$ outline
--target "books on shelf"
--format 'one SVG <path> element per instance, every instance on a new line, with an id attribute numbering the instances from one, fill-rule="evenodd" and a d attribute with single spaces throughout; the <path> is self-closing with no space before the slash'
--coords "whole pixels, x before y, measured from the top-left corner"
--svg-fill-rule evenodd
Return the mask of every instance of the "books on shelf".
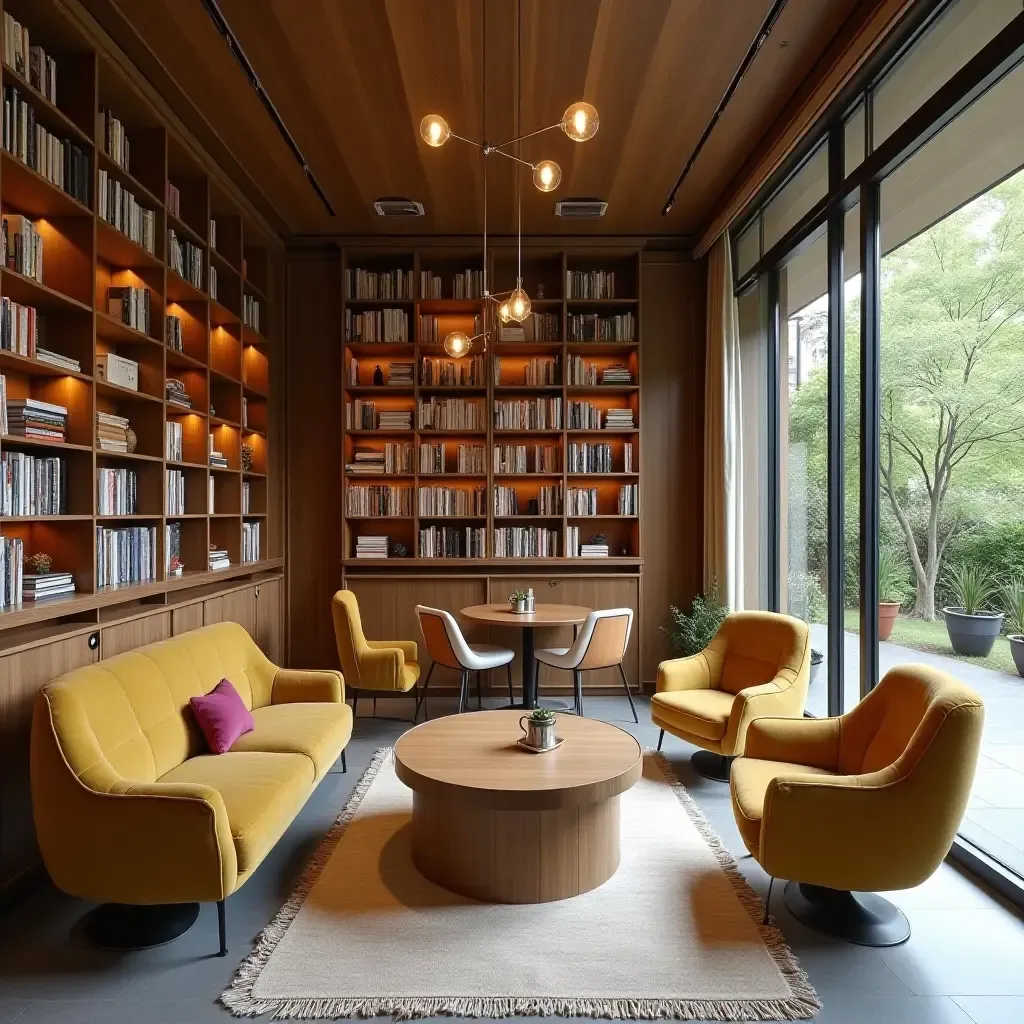
<path id="1" fill-rule="evenodd" d="M 165 572 L 168 577 L 181 576 L 184 569 L 181 560 L 181 524 L 177 522 L 170 522 L 165 524 L 165 546 L 164 550 Z"/>
<path id="2" fill-rule="evenodd" d="M 102 516 L 123 515 L 131 515 L 137 513 L 138 485 L 137 471 L 131 469 L 104 467 L 99 467 L 96 472 L 97 484 L 97 514 Z"/>
<path id="3" fill-rule="evenodd" d="M 589 488 L 569 487 L 567 494 L 566 512 L 570 516 L 593 516 L 599 514 L 598 492 L 597 488 Z"/>
<path id="4" fill-rule="evenodd" d="M 562 429 L 562 397 L 552 397 L 502 401 L 495 401 L 493 405 L 494 427 L 501 430 L 533 430 Z"/>
<path id="5" fill-rule="evenodd" d="M 166 469 L 166 515 L 185 515 L 185 475 L 183 471 L 178 469 Z"/>
<path id="6" fill-rule="evenodd" d="M 618 514 L 634 516 L 638 514 L 639 492 L 639 485 L 635 484 L 620 485 L 618 499 Z"/>
<path id="7" fill-rule="evenodd" d="M 418 460 L 418 472 L 422 475 L 436 475 L 448 473 L 447 444 L 423 442 L 419 445 Z M 484 445 L 458 444 L 456 454 L 456 465 L 455 474 L 486 475 L 486 450 Z"/>
<path id="8" fill-rule="evenodd" d="M 552 445 L 493 445 L 493 471 L 495 475 L 542 473 L 559 473 L 559 447 Z"/>
<path id="9" fill-rule="evenodd" d="M 128 139 L 125 132 L 123 123 L 113 115 L 109 107 L 101 106 L 98 115 L 98 135 L 102 142 L 103 148 L 107 155 L 120 167 L 126 171 L 130 171 L 130 148 Z"/>
<path id="10" fill-rule="evenodd" d="M 393 360 L 388 364 L 387 385 L 411 387 L 414 385 L 414 373 L 415 365 L 413 360 Z"/>
<path id="11" fill-rule="evenodd" d="M 633 374 L 624 364 L 616 363 L 602 368 L 601 375 L 601 385 L 631 385 L 633 382 Z"/>
<path id="12" fill-rule="evenodd" d="M 443 296 L 441 277 L 430 271 L 424 270 L 420 272 L 420 299 L 441 299 Z"/>
<path id="13" fill-rule="evenodd" d="M 422 386 L 445 387 L 472 386 L 483 386 L 485 382 L 485 359 L 481 354 L 460 359 L 421 357 L 419 382 Z"/>
<path id="14" fill-rule="evenodd" d="M 172 314 L 165 314 L 165 342 L 168 348 L 179 353 L 183 351 L 183 346 L 182 323 L 180 317 Z"/>
<path id="15" fill-rule="evenodd" d="M 166 182 L 166 204 L 169 213 L 180 220 L 180 190 L 169 181 Z"/>
<path id="16" fill-rule="evenodd" d="M 211 467 L 218 468 L 229 468 L 228 457 L 216 448 L 216 443 L 215 434 L 211 432 L 208 439 L 208 463 Z"/>
<path id="17" fill-rule="evenodd" d="M 389 540 L 388 536 L 366 535 L 360 535 L 356 536 L 355 558 L 387 558 L 389 553 Z"/>
<path id="18" fill-rule="evenodd" d="M 247 428 L 249 426 L 248 415 L 248 397 L 243 396 L 241 400 L 241 424 L 243 428 Z"/>
<path id="19" fill-rule="evenodd" d="M 133 192 L 101 167 L 98 171 L 98 212 L 100 217 L 150 253 L 155 253 L 156 212 L 139 204 Z"/>
<path id="20" fill-rule="evenodd" d="M 121 584 L 148 582 L 156 579 L 157 539 L 156 526 L 144 526 L 109 528 L 98 526 L 96 530 L 96 547 L 97 583 L 99 587 Z"/>
<path id="21" fill-rule="evenodd" d="M 34 399 L 7 399 L 8 432 L 15 435 L 64 441 L 66 435 L 68 411 L 66 407 Z"/>
<path id="22" fill-rule="evenodd" d="M 165 459 L 169 461 L 183 461 L 183 425 L 180 421 L 168 420 L 165 424 Z"/>
<path id="23" fill-rule="evenodd" d="M 5 375 L 0 374 L 0 437 L 8 433 L 7 396 L 7 384 Z"/>
<path id="24" fill-rule="evenodd" d="M 260 561 L 260 523 L 257 519 L 252 521 L 244 521 L 242 525 L 242 555 L 241 559 L 244 564 Z"/>
<path id="25" fill-rule="evenodd" d="M 30 46 L 29 28 L 19 23 L 11 14 L 4 12 L 3 62 L 24 78 L 51 103 L 56 105 L 56 92 L 57 68 L 55 60 L 40 46 Z"/>
<path id="26" fill-rule="evenodd" d="M 534 312 L 521 323 L 513 322 L 499 326 L 498 341 L 503 342 L 558 342 L 561 338 L 561 315 L 551 312 Z"/>
<path id="27" fill-rule="evenodd" d="M 446 335 L 452 329 L 450 319 L 445 326 L 441 318 L 432 314 L 422 314 L 419 321 L 420 327 L 419 340 L 421 344 L 438 345 L 442 343 Z M 474 316 L 470 336 L 474 337 L 480 334 L 482 330 L 480 316 Z"/>
<path id="28" fill-rule="evenodd" d="M 568 299 L 611 299 L 615 297 L 615 272 L 600 270 L 582 271 L 566 270 L 566 295 Z"/>
<path id="29" fill-rule="evenodd" d="M 2 451 L 0 455 L 0 516 L 57 516 L 65 513 L 67 476 L 64 460 L 58 457 L 39 457 L 11 451 Z"/>
<path id="30" fill-rule="evenodd" d="M 382 450 L 362 448 L 357 447 L 353 453 L 353 461 L 346 464 L 346 473 L 350 476 L 366 476 L 396 474 L 413 474 L 412 442 L 402 442 L 396 443 L 388 442 Z"/>
<path id="31" fill-rule="evenodd" d="M 23 559 L 24 555 L 23 542 L 20 538 L 0 536 L 0 607 L 14 606 L 23 602 Z"/>
<path id="32" fill-rule="evenodd" d="M 165 384 L 166 401 L 183 408 L 192 408 L 192 403 L 190 397 L 187 392 L 184 382 L 175 378 L 167 378 Z"/>
<path id="33" fill-rule="evenodd" d="M 503 517 L 521 515 L 558 515 L 562 513 L 563 501 L 562 484 L 539 486 L 535 497 L 528 498 L 525 508 L 520 504 L 516 488 L 509 486 L 495 485 L 494 492 L 493 511 L 496 516 Z"/>
<path id="34" fill-rule="evenodd" d="M 567 471 L 571 474 L 600 474 L 613 472 L 613 458 L 611 445 L 603 442 L 598 443 L 578 442 L 573 441 L 568 444 L 566 457 Z"/>
<path id="35" fill-rule="evenodd" d="M 43 260 L 44 242 L 33 221 L 23 215 L 10 213 L 2 216 L 2 228 L 3 266 L 43 283 Z"/>
<path id="36" fill-rule="evenodd" d="M 35 307 L 19 304 L 5 296 L 0 299 L 0 349 L 31 358 L 36 356 L 38 346 L 44 334 L 45 317 L 41 316 Z"/>
<path id="37" fill-rule="evenodd" d="M 254 296 L 245 292 L 242 298 L 242 316 L 243 324 L 250 327 L 259 333 L 261 329 L 261 302 Z"/>
<path id="38" fill-rule="evenodd" d="M 102 451 L 118 453 L 127 453 L 129 422 L 128 418 L 105 412 L 97 411 L 96 416 L 97 425 L 96 429 L 97 439 L 97 447 Z"/>
<path id="39" fill-rule="evenodd" d="M 346 308 L 345 317 L 345 340 L 351 342 L 374 343 L 405 343 L 409 341 L 408 330 L 408 315 L 404 309 L 387 308 L 380 310 L 354 311 Z"/>
<path id="40" fill-rule="evenodd" d="M 216 219 L 212 218 L 209 221 L 209 243 L 210 249 L 216 251 L 217 249 L 217 223 Z"/>
<path id="41" fill-rule="evenodd" d="M 567 314 L 567 340 L 571 342 L 615 342 L 620 343 L 633 342 L 635 338 L 635 318 L 632 312 L 610 316 L 602 316 L 598 314 Z"/>
<path id="42" fill-rule="evenodd" d="M 97 379 L 134 391 L 138 391 L 139 381 L 139 364 L 135 361 L 111 352 L 97 354 L 96 360 L 96 373 Z"/>
<path id="43" fill-rule="evenodd" d="M 513 381 L 504 378 L 501 356 L 494 356 L 493 361 L 493 381 L 495 385 L 508 385 L 521 384 L 525 386 L 535 386 L 556 385 L 561 382 L 561 359 L 557 356 L 544 356 L 530 358 L 522 368 L 522 380 Z"/>
<path id="44" fill-rule="evenodd" d="M 208 566 L 210 571 L 217 571 L 229 568 L 231 564 L 229 554 L 226 549 L 221 549 L 211 546 L 209 551 Z"/>
<path id="45" fill-rule="evenodd" d="M 349 299 L 366 300 L 411 300 L 413 296 L 414 278 L 412 270 L 372 271 L 360 268 L 349 268 L 345 270 L 344 281 L 345 297 Z"/>
<path id="46" fill-rule="evenodd" d="M 632 408 L 628 407 L 610 407 L 605 412 L 605 429 L 610 430 L 632 430 L 634 427 L 634 414 Z"/>
<path id="47" fill-rule="evenodd" d="M 579 429 L 598 430 L 603 428 L 604 415 L 599 407 L 588 401 L 576 401 L 570 400 L 568 404 L 568 429 Z"/>
<path id="48" fill-rule="evenodd" d="M 346 515 L 356 517 L 407 517 L 413 515 L 412 488 L 386 485 L 358 485 L 345 488 L 346 508 Z"/>
<path id="49" fill-rule="evenodd" d="M 187 239 L 179 240 L 174 229 L 169 229 L 168 234 L 168 255 L 169 267 L 199 290 L 203 289 L 204 285 L 203 262 L 203 253 L 200 248 Z"/>
<path id="50" fill-rule="evenodd" d="M 22 585 L 23 589 L 22 598 L 24 602 L 45 600 L 49 598 L 68 595 L 76 592 L 76 586 L 72 574 L 68 572 L 51 572 L 44 574 L 25 574 L 22 578 Z"/>
<path id="51" fill-rule="evenodd" d="M 412 411 L 408 409 L 379 408 L 375 402 L 358 399 L 345 404 L 345 426 L 347 430 L 408 431 L 412 429 Z"/>
<path id="52" fill-rule="evenodd" d="M 217 269 L 211 264 L 208 269 L 208 294 L 211 299 L 216 300 L 217 298 Z"/>
<path id="53" fill-rule="evenodd" d="M 469 490 L 460 488 L 439 486 L 420 486 L 418 490 L 418 515 L 423 516 L 486 516 L 486 488 L 482 486 Z"/>
<path id="54" fill-rule="evenodd" d="M 468 300 L 481 299 L 483 295 L 483 271 L 471 268 L 454 275 L 452 297 L 457 300 Z"/>
<path id="55" fill-rule="evenodd" d="M 81 372 L 81 365 L 79 360 L 64 355 L 42 347 L 37 347 L 35 351 L 35 357 L 38 361 L 53 365 L 63 369 L 75 372 Z"/>
<path id="56" fill-rule="evenodd" d="M 252 512 L 251 502 L 252 484 L 248 481 L 243 481 L 242 485 L 241 504 L 241 510 L 243 515 L 248 514 Z M 210 502 L 210 512 L 212 515 L 213 509 L 213 495 L 211 486 Z M 210 482 L 212 486 L 213 481 L 211 477 Z"/>
<path id="57" fill-rule="evenodd" d="M 609 546 L 606 544 L 582 544 L 579 549 L 579 557 L 585 558 L 592 557 L 609 557 Z"/>
<path id="58" fill-rule="evenodd" d="M 455 431 L 460 430 L 483 430 L 487 428 L 484 416 L 484 402 L 458 398 L 430 398 L 419 401 L 417 409 L 417 423 L 419 429 Z"/>
<path id="59" fill-rule="evenodd" d="M 609 557 L 609 546 L 606 542 L 592 543 L 580 543 L 580 526 L 568 526 L 566 530 L 566 556 L 576 558 L 592 558 Z"/>
<path id="60" fill-rule="evenodd" d="M 550 558 L 557 557 L 559 552 L 559 534 L 557 530 L 540 527 L 496 527 L 493 532 L 493 555 L 497 558 Z"/>
<path id="61" fill-rule="evenodd" d="M 127 326 L 144 333 L 149 334 L 150 322 L 151 295 L 150 288 L 125 286 L 108 287 L 107 298 L 107 313 Z"/>
<path id="62" fill-rule="evenodd" d="M 432 524 L 419 530 L 418 555 L 422 558 L 481 558 L 485 556 L 485 527 L 470 527 L 440 526 Z"/>
<path id="63" fill-rule="evenodd" d="M 215 499 L 216 491 L 216 481 L 213 475 L 209 475 L 207 489 L 207 511 L 209 515 L 214 515 L 216 511 L 216 503 Z M 243 486 L 243 497 L 248 493 L 246 489 L 250 486 L 247 482 Z"/>

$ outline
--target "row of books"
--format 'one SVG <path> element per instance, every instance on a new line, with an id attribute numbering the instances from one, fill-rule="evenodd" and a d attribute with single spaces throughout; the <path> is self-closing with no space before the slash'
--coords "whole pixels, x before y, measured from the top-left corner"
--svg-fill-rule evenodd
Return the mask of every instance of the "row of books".
<path id="1" fill-rule="evenodd" d="M 486 516 L 486 487 L 476 487 L 471 490 L 440 486 L 418 487 L 417 506 L 419 516 Z"/>
<path id="2" fill-rule="evenodd" d="M 134 194 L 101 167 L 98 172 L 98 212 L 100 217 L 150 253 L 155 253 L 156 245 L 156 213 L 138 203 Z"/>
<path id="3" fill-rule="evenodd" d="M 634 483 L 619 486 L 617 514 L 625 516 L 634 516 L 639 514 L 639 485 Z"/>
<path id="4" fill-rule="evenodd" d="M 457 273 L 453 277 L 450 298 L 461 300 L 481 299 L 483 295 L 483 269 L 470 269 Z M 442 277 L 427 269 L 420 272 L 420 298 L 425 299 L 440 299 L 444 297 Z"/>
<path id="5" fill-rule="evenodd" d="M 166 515 L 185 515 L 185 475 L 183 471 L 178 469 L 166 469 L 165 473 L 166 477 Z"/>
<path id="6" fill-rule="evenodd" d="M 597 314 L 569 314 L 566 321 L 567 331 L 567 340 L 571 342 L 633 342 L 635 338 L 635 316 L 631 311 L 623 314 L 611 316 L 601 316 Z"/>
<path id="7" fill-rule="evenodd" d="M 443 320 L 435 315 L 421 315 L 419 323 L 420 327 L 419 340 L 421 344 L 430 345 L 438 345 L 442 343 L 447 334 L 451 329 L 451 319 Z M 474 316 L 470 337 L 475 337 L 482 333 L 481 320 L 480 316 Z"/>
<path id="8" fill-rule="evenodd" d="M 353 454 L 353 461 L 345 465 L 346 473 L 350 476 L 365 476 L 395 474 L 413 474 L 413 447 L 411 442 L 387 442 L 382 450 L 356 448 Z"/>
<path id="9" fill-rule="evenodd" d="M 580 526 L 568 526 L 566 530 L 566 557 L 586 558 L 609 557 L 609 545 L 604 541 L 581 543 L 580 536 Z"/>
<path id="10" fill-rule="evenodd" d="M 502 357 L 495 356 L 492 363 L 493 371 L 493 381 L 495 385 L 503 385 L 522 384 L 526 386 L 533 386 L 556 385 L 561 383 L 561 359 L 557 356 L 542 356 L 530 358 L 522 368 L 522 379 L 515 381 L 505 378 Z"/>
<path id="11" fill-rule="evenodd" d="M 353 517 L 399 516 L 413 516 L 412 488 L 380 485 L 369 486 L 351 486 L 345 489 L 346 503 L 346 515 Z"/>
<path id="12" fill-rule="evenodd" d="M 559 473 L 559 450 L 557 446 L 547 445 L 494 445 L 492 467 L 496 475 L 539 473 Z"/>
<path id="13" fill-rule="evenodd" d="M 393 360 L 388 364 L 387 385 L 407 387 L 411 388 L 414 383 L 415 363 L 410 360 Z"/>
<path id="14" fill-rule="evenodd" d="M 182 323 L 180 317 L 172 314 L 165 314 L 165 342 L 168 348 L 175 352 L 183 352 L 183 342 Z"/>
<path id="15" fill-rule="evenodd" d="M 203 261 L 203 252 L 199 247 L 187 240 L 179 240 L 174 230 L 170 229 L 168 233 L 168 249 L 169 265 L 171 269 L 198 289 L 202 290 L 204 286 Z"/>
<path id="16" fill-rule="evenodd" d="M 570 487 L 567 492 L 566 499 L 566 511 L 569 516 L 594 516 L 599 514 L 599 497 L 597 488 L 586 488 Z"/>
<path id="17" fill-rule="evenodd" d="M 570 442 L 567 448 L 567 472 L 572 473 L 615 473 L 612 447 L 609 443 Z M 632 472 L 632 455 L 633 447 L 631 441 L 623 444 L 623 464 L 621 472 Z"/>
<path id="18" fill-rule="evenodd" d="M 166 205 L 169 213 L 180 220 L 181 215 L 180 210 L 180 190 L 169 181 L 166 181 Z M 211 220 L 211 224 L 215 223 Z"/>
<path id="19" fill-rule="evenodd" d="M 485 382 L 485 360 L 482 354 L 458 360 L 427 357 L 421 358 L 419 383 L 423 386 L 483 386 Z"/>
<path id="20" fill-rule="evenodd" d="M 568 406 L 568 429 L 573 430 L 577 429 L 596 430 L 604 429 L 613 430 L 631 430 L 634 426 L 634 413 L 631 407 L 611 407 L 604 410 L 588 401 L 569 401 Z"/>
<path id="21" fill-rule="evenodd" d="M 6 296 L 0 299 L 0 349 L 31 358 L 75 372 L 80 372 L 82 366 L 78 360 L 44 347 L 46 318 L 34 307 L 16 303 Z"/>
<path id="22" fill-rule="evenodd" d="M 136 471 L 122 468 L 101 467 L 96 470 L 97 484 L 97 514 L 110 516 L 115 515 L 132 515 L 137 512 L 138 494 L 138 479 Z"/>
<path id="23" fill-rule="evenodd" d="M 242 538 L 241 561 L 245 563 L 257 562 L 260 558 L 260 521 L 244 521 L 242 525 Z"/>
<path id="24" fill-rule="evenodd" d="M 243 324 L 250 327 L 257 332 L 261 331 L 261 304 L 258 298 L 248 293 L 243 294 L 242 311 L 242 316 Z"/>
<path id="25" fill-rule="evenodd" d="M 144 333 L 148 334 L 150 329 L 151 303 L 151 293 L 149 288 L 128 286 L 108 287 L 107 298 L 107 313 L 127 326 Z"/>
<path id="26" fill-rule="evenodd" d="M 37 119 L 35 108 L 27 101 L 25 92 L 14 85 L 3 89 L 3 121 L 2 142 L 3 148 L 54 185 L 84 205 L 89 206 L 89 158 L 84 149 L 67 139 L 53 135 Z"/>
<path id="27" fill-rule="evenodd" d="M 516 527 L 496 527 L 493 532 L 493 552 L 495 558 L 530 558 L 557 557 L 559 553 L 559 530 L 540 527 Z"/>
<path id="28" fill-rule="evenodd" d="M 615 272 L 600 270 L 582 271 L 566 270 L 566 296 L 570 299 L 610 299 L 615 297 Z"/>
<path id="29" fill-rule="evenodd" d="M 155 526 L 144 526 L 109 528 L 98 526 L 96 530 L 96 549 L 97 585 L 102 586 L 153 581 L 157 578 L 157 532 Z"/>
<path id="30" fill-rule="evenodd" d="M 129 421 L 127 417 L 101 411 L 97 411 L 96 416 L 97 447 L 102 451 L 124 454 L 128 452 L 128 439 Z"/>
<path id="31" fill-rule="evenodd" d="M 429 475 L 444 474 L 450 471 L 448 467 L 448 445 L 444 443 L 423 443 L 419 445 L 418 473 Z M 486 475 L 486 450 L 484 445 L 458 444 L 456 452 L 456 468 L 452 471 L 459 474 Z"/>
<path id="32" fill-rule="evenodd" d="M 535 496 L 528 498 L 525 506 L 521 505 L 516 488 L 498 485 L 494 487 L 494 512 L 495 516 L 540 515 L 561 515 L 563 506 L 562 484 L 540 486 Z"/>
<path id="33" fill-rule="evenodd" d="M 359 399 L 345 403 L 345 430 L 364 430 L 403 431 L 412 430 L 412 409 L 402 409 L 379 408 L 376 402 Z"/>
<path id="34" fill-rule="evenodd" d="M 182 574 L 183 570 L 181 546 L 181 522 L 165 523 L 165 545 L 164 549 L 165 571 L 168 577 L 178 576 Z"/>
<path id="35" fill-rule="evenodd" d="M 543 342 L 558 342 L 561 337 L 561 315 L 551 312 L 534 312 L 521 323 L 512 322 L 501 326 L 498 333 L 498 342 L 524 342 L 528 341 Z"/>
<path id="36" fill-rule="evenodd" d="M 109 107 L 101 106 L 98 113 L 98 131 L 105 153 L 120 167 L 126 171 L 130 171 L 130 145 L 122 122 L 114 116 Z"/>
<path id="37" fill-rule="evenodd" d="M 432 525 L 419 530 L 418 554 L 422 558 L 481 558 L 485 556 L 486 540 L 486 528 L 466 526 L 462 527 Z"/>
<path id="38" fill-rule="evenodd" d="M 170 420 L 165 423 L 165 459 L 169 461 L 184 461 L 183 454 L 183 424 L 179 421 Z"/>
<path id="39" fill-rule="evenodd" d="M 56 516 L 64 513 L 66 501 L 66 470 L 63 459 L 56 457 L 38 457 L 18 452 L 3 451 L 0 455 L 0 516 Z"/>
<path id="40" fill-rule="evenodd" d="M 25 79 L 52 104 L 56 105 L 57 66 L 55 60 L 40 46 L 31 46 L 28 27 L 19 23 L 11 14 L 4 12 L 3 62 Z"/>
<path id="41" fill-rule="evenodd" d="M 350 268 L 345 270 L 344 281 L 345 298 L 361 300 L 413 300 L 414 278 L 412 270 L 372 271 L 360 268 Z"/>
<path id="42" fill-rule="evenodd" d="M 379 310 L 354 311 L 346 308 L 345 315 L 344 336 L 346 341 L 350 342 L 395 344 L 409 342 L 409 319 L 406 310 L 395 308 L 387 308 Z"/>
<path id="43" fill-rule="evenodd" d="M 485 430 L 486 426 L 484 404 L 478 401 L 471 401 L 460 398 L 432 398 L 418 401 L 417 412 L 418 429 L 450 430 Z"/>
<path id="44" fill-rule="evenodd" d="M 42 282 L 43 280 L 43 239 L 33 221 L 23 215 L 15 214 L 4 214 L 2 220 L 2 264 L 15 272 Z"/>
<path id="45" fill-rule="evenodd" d="M 501 401 L 494 401 L 493 406 L 494 428 L 502 430 L 537 430 L 562 429 L 562 399 L 558 397 Z"/>
<path id="46" fill-rule="evenodd" d="M 617 384 L 622 385 L 632 384 L 633 377 L 632 372 L 624 364 L 618 363 L 604 366 L 600 366 L 582 357 L 573 355 L 568 358 L 568 384 L 574 386 L 586 386 L 602 384 L 607 385 Z"/>
<path id="47" fill-rule="evenodd" d="M 216 267 L 211 264 L 208 270 L 208 294 L 211 299 L 216 300 L 218 292 L 218 280 Z"/>
<path id="48" fill-rule="evenodd" d="M 252 507 L 252 485 L 250 481 L 243 481 L 242 485 L 241 502 L 241 510 L 243 515 L 248 514 L 254 511 Z M 209 510 L 210 514 L 214 514 L 214 499 L 215 481 L 212 474 L 209 480 Z"/>
<path id="49" fill-rule="evenodd" d="M 0 536 L 0 607 L 7 607 L 23 603 L 23 541 L 19 538 Z"/>

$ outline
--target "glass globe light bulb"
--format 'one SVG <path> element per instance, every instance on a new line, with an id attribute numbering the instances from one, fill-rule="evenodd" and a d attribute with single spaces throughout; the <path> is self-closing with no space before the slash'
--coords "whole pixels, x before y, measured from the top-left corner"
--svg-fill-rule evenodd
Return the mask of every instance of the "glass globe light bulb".
<path id="1" fill-rule="evenodd" d="M 530 300 L 525 290 L 518 286 L 510 295 L 508 301 L 511 319 L 521 323 L 531 314 L 531 305 Z"/>
<path id="2" fill-rule="evenodd" d="M 561 170 L 558 164 L 552 160 L 543 160 L 536 165 L 533 170 L 533 181 L 537 189 L 543 192 L 550 192 L 557 188 L 561 179 Z"/>
<path id="3" fill-rule="evenodd" d="M 564 132 L 574 141 L 581 142 L 589 140 L 597 133 L 599 126 L 599 117 L 597 109 L 592 105 L 583 101 L 579 101 L 567 108 L 561 121 L 561 126 Z"/>
<path id="4" fill-rule="evenodd" d="M 463 356 L 468 353 L 472 346 L 472 341 L 466 333 L 461 331 L 454 331 L 448 333 L 444 339 L 443 346 L 447 354 L 455 359 Z"/>
<path id="5" fill-rule="evenodd" d="M 420 124 L 420 134 L 424 141 L 432 147 L 439 148 L 447 141 L 451 133 L 449 125 L 443 117 L 431 114 L 424 117 Z"/>
<path id="6" fill-rule="evenodd" d="M 508 323 L 512 318 L 512 314 L 509 302 L 507 299 L 498 306 L 497 314 L 499 319 L 502 323 Z"/>

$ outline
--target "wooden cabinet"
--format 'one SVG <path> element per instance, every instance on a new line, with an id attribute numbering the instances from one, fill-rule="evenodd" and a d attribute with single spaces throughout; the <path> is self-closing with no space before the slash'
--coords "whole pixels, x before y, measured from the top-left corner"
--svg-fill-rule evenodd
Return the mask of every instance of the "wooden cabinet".
<path id="1" fill-rule="evenodd" d="M 36 696 L 45 683 L 63 674 L 99 660 L 99 649 L 90 649 L 90 632 L 74 636 L 0 657 L 0 887 L 14 880 L 37 862 L 38 856 L 33 825 L 29 776 L 29 756 L 31 721 Z"/>
<path id="2" fill-rule="evenodd" d="M 171 627 L 172 635 L 176 636 L 182 633 L 199 628 L 204 625 L 204 607 L 202 602 L 196 602 L 173 610 L 171 614 Z"/>
<path id="3" fill-rule="evenodd" d="M 256 632 L 254 638 L 267 657 L 276 665 L 284 665 L 284 585 L 281 579 L 262 581 L 255 586 L 256 614 Z"/>
<path id="4" fill-rule="evenodd" d="M 171 634 L 171 614 L 166 611 L 102 628 L 100 632 L 100 658 L 108 658 L 144 645 L 167 639 Z"/>
<path id="5" fill-rule="evenodd" d="M 215 622 L 230 621 L 239 622 L 254 638 L 257 634 L 256 596 L 254 585 L 243 589 L 234 591 L 208 599 L 203 602 L 204 610 L 204 624 L 208 625 Z"/>

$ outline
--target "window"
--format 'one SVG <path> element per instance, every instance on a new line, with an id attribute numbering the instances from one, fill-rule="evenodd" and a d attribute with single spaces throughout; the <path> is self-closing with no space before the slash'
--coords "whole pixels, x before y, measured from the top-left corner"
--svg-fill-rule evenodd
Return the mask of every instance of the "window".
<path id="1" fill-rule="evenodd" d="M 767 251 L 826 195 L 828 170 L 827 144 L 822 144 L 766 207 L 763 214 L 763 247 Z"/>

